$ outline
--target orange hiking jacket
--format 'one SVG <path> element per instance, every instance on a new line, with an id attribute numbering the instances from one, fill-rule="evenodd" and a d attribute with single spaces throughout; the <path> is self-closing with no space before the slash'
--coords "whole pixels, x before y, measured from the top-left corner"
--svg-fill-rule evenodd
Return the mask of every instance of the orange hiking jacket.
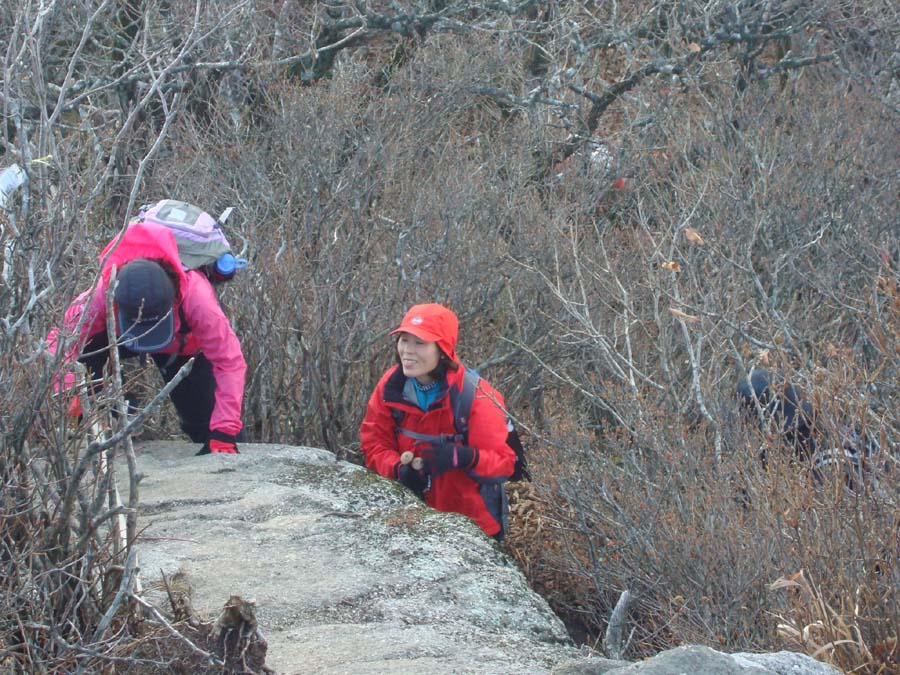
<path id="1" fill-rule="evenodd" d="M 397 433 L 398 426 L 392 410 L 402 413 L 402 427 L 414 432 L 432 435 L 456 435 L 451 403 L 450 388 L 461 391 L 464 373 L 464 368 L 446 371 L 446 392 L 425 411 L 418 407 L 412 383 L 403 374 L 401 366 L 395 366 L 386 372 L 379 381 L 368 403 L 365 417 L 360 428 L 361 445 L 367 467 L 388 478 L 397 479 L 401 453 L 408 450 L 418 456 L 423 442 Z M 489 512 L 480 493 L 480 483 L 468 474 L 473 474 L 486 479 L 507 478 L 513 473 L 516 453 L 506 444 L 508 432 L 503 396 L 481 378 L 472 405 L 469 418 L 468 445 L 478 450 L 476 464 L 471 470 L 452 469 L 433 479 L 431 487 L 424 495 L 427 504 L 440 511 L 461 513 L 471 518 L 489 535 L 500 533 L 501 525 Z"/>

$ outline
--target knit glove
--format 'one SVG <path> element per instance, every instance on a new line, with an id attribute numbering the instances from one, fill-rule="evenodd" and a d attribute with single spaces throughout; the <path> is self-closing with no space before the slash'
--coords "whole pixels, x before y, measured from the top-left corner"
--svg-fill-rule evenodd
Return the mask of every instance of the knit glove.
<path id="1" fill-rule="evenodd" d="M 219 454 L 239 454 L 236 442 L 236 436 L 216 430 L 210 432 L 209 437 L 200 450 L 196 455 Z"/>
<path id="2" fill-rule="evenodd" d="M 448 442 L 435 442 L 421 449 L 420 454 L 425 463 L 426 469 L 434 478 L 452 469 L 461 469 L 466 470 L 474 468 L 478 460 L 478 450 L 469 446 L 461 445 Z"/>
<path id="3" fill-rule="evenodd" d="M 417 495 L 420 499 L 424 499 L 424 493 L 428 488 L 428 480 L 422 471 L 413 469 L 409 464 L 403 465 L 398 462 L 395 472 L 397 481 Z"/>

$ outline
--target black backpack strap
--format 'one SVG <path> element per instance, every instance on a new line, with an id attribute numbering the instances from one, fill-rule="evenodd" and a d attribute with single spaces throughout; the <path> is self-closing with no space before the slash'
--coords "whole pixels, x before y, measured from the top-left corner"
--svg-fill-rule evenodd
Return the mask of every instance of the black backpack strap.
<path id="1" fill-rule="evenodd" d="M 173 353 L 172 353 L 167 361 L 162 367 L 163 370 L 166 370 L 172 366 L 181 354 L 181 352 L 186 344 L 190 329 L 184 313 L 182 305 L 179 302 L 178 311 L 180 325 L 179 330 L 179 348 Z"/>
<path id="2" fill-rule="evenodd" d="M 390 411 L 395 425 L 395 431 L 399 434 L 400 426 L 405 418 L 405 412 L 397 408 L 390 407 Z"/>
<path id="3" fill-rule="evenodd" d="M 480 376 L 473 370 L 465 367 L 462 387 L 453 404 L 454 425 L 458 435 L 460 436 L 463 444 L 468 444 L 468 435 L 470 416 L 471 410 L 478 384 L 480 380 Z"/>
<path id="4" fill-rule="evenodd" d="M 191 331 L 190 327 L 183 311 L 183 305 L 179 303 L 178 309 L 180 324 L 179 333 L 180 337 L 179 354 L 187 342 L 187 337 Z"/>

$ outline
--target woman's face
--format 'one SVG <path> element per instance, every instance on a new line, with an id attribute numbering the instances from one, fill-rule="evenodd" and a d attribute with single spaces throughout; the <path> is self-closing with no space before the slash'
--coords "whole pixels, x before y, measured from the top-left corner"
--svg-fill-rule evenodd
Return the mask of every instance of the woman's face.
<path id="1" fill-rule="evenodd" d="M 428 384 L 434 379 L 427 375 L 437 367 L 440 357 L 440 351 L 436 342 L 425 341 L 409 333 L 404 332 L 399 335 L 397 349 L 403 372 L 406 377 L 415 377 L 423 384 Z"/>

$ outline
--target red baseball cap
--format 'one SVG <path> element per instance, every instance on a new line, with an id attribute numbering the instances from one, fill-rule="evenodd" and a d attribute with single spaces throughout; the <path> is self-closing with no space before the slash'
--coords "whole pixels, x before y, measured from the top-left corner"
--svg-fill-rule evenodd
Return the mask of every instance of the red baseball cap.
<path id="1" fill-rule="evenodd" d="M 459 318 L 449 309 L 439 304 L 430 303 L 411 306 L 399 326 L 390 333 L 392 335 L 403 332 L 409 333 L 423 340 L 430 342 L 436 342 L 439 348 L 454 362 L 459 362 L 455 352 L 458 336 Z"/>

